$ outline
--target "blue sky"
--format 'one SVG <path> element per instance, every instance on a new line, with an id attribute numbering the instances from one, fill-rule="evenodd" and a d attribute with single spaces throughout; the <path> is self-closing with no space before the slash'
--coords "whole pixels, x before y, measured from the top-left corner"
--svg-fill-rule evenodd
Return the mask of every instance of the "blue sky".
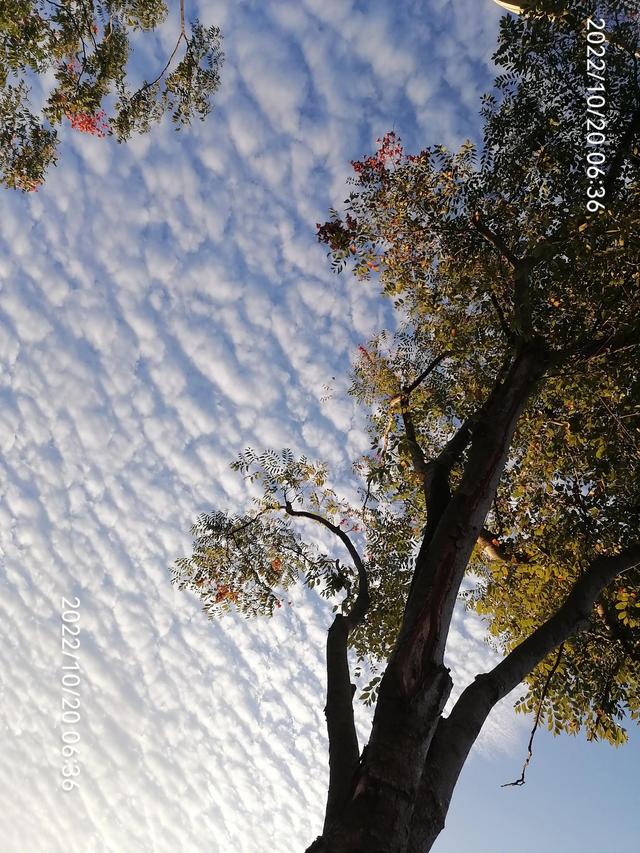
<path id="1" fill-rule="evenodd" d="M 376 138 L 393 127 L 410 149 L 477 136 L 479 96 L 489 85 L 499 10 L 488 0 L 404 0 L 398 3 L 327 0 L 187 2 L 187 14 L 222 27 L 227 58 L 215 110 L 206 122 L 178 135 L 166 124 L 126 146 L 64 133 L 61 163 L 37 195 L 1 194 L 0 265 L 0 545 L 2 549 L 2 723 L 0 829 L 2 853 L 254 853 L 302 851 L 320 829 L 326 784 L 326 747 L 323 714 L 323 645 L 331 613 L 314 595 L 297 590 L 293 607 L 270 621 L 206 621 L 192 599 L 170 587 L 168 565 L 191 546 L 187 530 L 198 512 L 213 508 L 241 508 L 249 499 L 244 484 L 227 466 L 243 447 L 290 447 L 330 463 L 337 484 L 351 489 L 349 462 L 368 446 L 361 415 L 346 394 L 348 365 L 359 343 L 391 320 L 374 287 L 331 274 L 324 250 L 315 240 L 315 224 L 346 197 L 349 162 L 372 148 Z M 438 853 L 509 853 L 631 850 L 640 828 L 634 768 L 640 756 L 637 736 L 624 752 L 541 736 L 526 788 L 500 790 L 499 784 L 519 775 L 530 722 L 514 716 L 507 701 L 492 715 L 460 783 Z M 79 596 L 81 603 L 82 717 L 80 790 L 66 795 L 60 789 L 60 597 Z M 458 612 L 449 655 L 458 690 L 492 661 L 478 621 Z M 174 38 L 174 17 L 144 54 L 158 64 Z M 367 712 L 359 708 L 359 729 L 366 732 Z"/>

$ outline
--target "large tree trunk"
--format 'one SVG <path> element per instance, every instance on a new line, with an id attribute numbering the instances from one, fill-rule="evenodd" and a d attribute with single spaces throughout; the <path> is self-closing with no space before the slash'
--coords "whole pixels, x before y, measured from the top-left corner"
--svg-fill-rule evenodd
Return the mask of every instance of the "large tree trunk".
<path id="1" fill-rule="evenodd" d="M 494 705 L 518 685 L 525 676 L 553 650 L 588 624 L 595 603 L 604 588 L 621 574 L 640 565 L 640 543 L 636 543 L 615 556 L 597 558 L 584 573 L 560 608 L 490 672 L 480 675 L 464 690 L 448 718 L 440 715 L 451 684 L 445 669 L 432 673 L 428 684 L 410 701 L 398 693 L 396 708 L 389 702 L 376 712 L 376 740 L 370 740 L 371 755 L 363 763 L 365 770 L 356 775 L 351 796 L 339 818 L 308 849 L 307 853 L 429 853 L 443 828 L 455 786 L 468 755 L 486 719 Z M 418 788 L 413 786 L 417 771 L 420 777 Z M 422 720 L 424 729 L 416 728 L 416 720 Z M 408 731 L 413 735 L 414 753 Z"/>
<path id="2" fill-rule="evenodd" d="M 526 676 L 553 649 L 588 621 L 595 599 L 616 574 L 640 562 L 640 549 L 636 546 L 617 557 L 599 558 L 582 577 L 560 610 L 514 650 L 491 672 L 480 676 L 464 692 L 448 718 L 441 717 L 453 684 L 442 660 L 454 606 L 467 564 L 493 501 L 520 415 L 544 373 L 549 355 L 533 340 L 519 348 L 472 425 L 464 425 L 463 447 L 469 445 L 461 482 L 422 542 L 400 632 L 379 689 L 370 739 L 352 775 L 354 740 L 350 703 L 347 699 L 346 632 L 342 631 L 333 674 L 329 656 L 329 700 L 332 695 L 332 684 L 340 687 L 339 715 L 327 715 L 332 760 L 331 781 L 323 835 L 313 843 L 306 853 L 428 853 L 442 829 L 457 778 L 491 708 Z"/>
<path id="3" fill-rule="evenodd" d="M 416 800 L 428 749 L 450 692 L 452 684 L 447 670 L 442 667 L 431 672 L 427 685 L 413 697 L 405 696 L 398 681 L 387 686 L 385 701 L 378 702 L 370 741 L 364 751 L 360 767 L 354 777 L 351 791 L 341 813 L 306 853 L 402 853 L 408 846 L 414 804 Z"/>
<path id="4" fill-rule="evenodd" d="M 315 841 L 307 853 L 407 853 L 414 810 L 428 752 L 453 683 L 443 663 L 443 652 L 457 594 L 471 553 L 493 500 L 520 414 L 544 371 L 546 354 L 533 343 L 519 350 L 509 366 L 503 380 L 497 383 L 472 431 L 469 453 L 460 485 L 445 508 L 431 537 L 421 548 L 399 638 L 381 683 L 370 739 L 353 780 L 350 791 L 341 808 L 330 792 L 331 816 L 325 823 L 323 836 Z"/>

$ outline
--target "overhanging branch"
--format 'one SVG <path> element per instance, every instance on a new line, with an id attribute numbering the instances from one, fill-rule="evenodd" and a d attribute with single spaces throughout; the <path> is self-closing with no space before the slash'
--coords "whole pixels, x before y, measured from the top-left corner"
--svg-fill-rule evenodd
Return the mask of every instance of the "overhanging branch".
<path id="1" fill-rule="evenodd" d="M 346 533 L 323 516 L 319 514 L 303 510 L 295 510 L 288 500 L 281 507 L 289 516 L 307 518 L 325 527 L 341 540 L 349 553 L 358 574 L 359 587 L 357 597 L 349 612 L 345 617 L 348 623 L 349 632 L 360 623 L 366 614 L 369 604 L 368 576 L 363 562 L 358 552 L 350 538 Z"/>
<path id="2" fill-rule="evenodd" d="M 475 689 L 487 696 L 491 694 L 495 697 L 491 707 L 518 685 L 549 652 L 563 643 L 587 622 L 597 598 L 606 586 L 618 575 L 640 565 L 640 542 L 616 556 L 596 558 L 576 583 L 565 601 L 555 614 L 546 621 L 510 653 L 489 673 L 481 676 L 467 689 L 473 693 Z M 463 709 L 468 703 L 463 694 L 449 719 L 455 716 L 459 704 Z"/>

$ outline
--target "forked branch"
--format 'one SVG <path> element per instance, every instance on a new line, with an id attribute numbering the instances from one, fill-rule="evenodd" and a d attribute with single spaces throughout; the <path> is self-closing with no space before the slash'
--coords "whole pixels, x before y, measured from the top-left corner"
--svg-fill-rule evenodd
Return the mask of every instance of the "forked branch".
<path id="1" fill-rule="evenodd" d="M 440 722 L 429 751 L 421 783 L 418 805 L 415 810 L 408 852 L 419 853 L 424 849 L 434 827 L 425 818 L 419 802 L 437 804 L 439 815 L 438 820 L 444 821 L 455 785 L 471 748 L 492 708 L 524 679 L 548 654 L 588 624 L 595 602 L 605 588 L 618 576 L 640 565 L 640 543 L 636 543 L 615 556 L 596 558 L 576 583 L 565 601 L 557 611 L 509 654 L 490 672 L 477 676 L 474 682 L 465 689 L 448 717 Z"/>

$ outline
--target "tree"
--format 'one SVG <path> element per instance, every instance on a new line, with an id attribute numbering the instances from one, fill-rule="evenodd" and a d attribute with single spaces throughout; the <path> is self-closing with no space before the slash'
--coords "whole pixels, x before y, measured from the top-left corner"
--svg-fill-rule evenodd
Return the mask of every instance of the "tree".
<path id="1" fill-rule="evenodd" d="M 25 0 L 3 0 L 0 17 L 0 182 L 11 188 L 32 192 L 43 182 L 47 168 L 57 161 L 57 128 L 66 118 L 74 130 L 100 137 L 111 135 L 123 143 L 135 133 L 144 133 L 168 111 L 177 128 L 190 123 L 194 116 L 204 118 L 211 109 L 210 98 L 219 86 L 219 71 L 223 59 L 219 29 L 195 21 L 185 28 L 184 0 L 180 2 L 180 25 L 175 45 L 163 67 L 152 71 L 153 76 L 132 90 L 128 68 L 132 33 L 155 30 L 166 18 L 167 8 L 163 0 Z M 45 95 L 41 111 L 33 110 L 30 99 L 30 82 L 36 74 L 42 80 L 48 73 L 56 81 Z"/>
<path id="2" fill-rule="evenodd" d="M 640 80 L 637 5 L 619 0 L 558 2 L 541 0 L 522 18 L 503 18 L 495 60 L 502 70 L 482 106 L 484 131 L 481 151 L 468 141 L 454 154 L 439 145 L 408 156 L 393 132 L 381 139 L 376 153 L 353 164 L 355 176 L 345 212 L 317 228 L 338 270 L 349 264 L 363 281 L 375 275 L 398 310 L 398 331 L 379 335 L 358 350 L 352 392 L 370 411 L 371 453 L 356 463 L 363 500 L 356 506 L 337 496 L 325 466 L 284 452 L 243 453 L 233 466 L 262 489 L 254 508 L 241 515 L 217 512 L 201 516 L 194 527 L 194 553 L 174 565 L 174 581 L 198 595 L 209 617 L 235 607 L 244 614 L 272 614 L 282 603 L 288 587 L 300 579 L 329 599 L 342 594 L 328 634 L 326 715 L 329 745 L 329 787 L 324 828 L 307 853 L 426 853 L 440 833 L 459 774 L 491 708 L 524 681 L 518 711 L 533 711 L 553 729 L 621 744 L 627 736 L 622 723 L 640 716 L 640 374 L 637 361 L 640 342 Z M 443 659 L 454 608 L 460 596 L 485 619 L 504 660 L 466 687 L 448 715 L 442 713 L 453 685 Z M 385 669 L 363 691 L 375 710 L 369 741 L 361 754 L 354 725 L 348 649 Z M 342 551 L 304 537 L 299 525 L 314 522 Z"/>

